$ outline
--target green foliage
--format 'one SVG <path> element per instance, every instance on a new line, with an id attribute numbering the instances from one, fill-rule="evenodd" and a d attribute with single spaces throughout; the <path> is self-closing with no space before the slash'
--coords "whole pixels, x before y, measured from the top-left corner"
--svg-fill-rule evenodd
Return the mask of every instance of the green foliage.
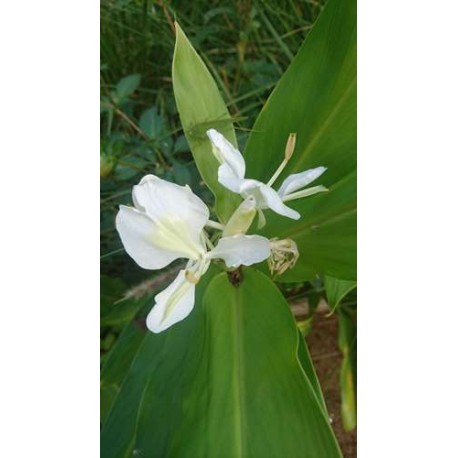
<path id="1" fill-rule="evenodd" d="M 252 269 L 243 269 L 242 282 L 237 286 L 232 285 L 226 273 L 204 276 L 204 284 L 199 284 L 197 305 L 190 317 L 163 334 L 145 336 L 133 359 L 133 363 L 109 414 L 102 433 L 102 456 L 113 458 L 126 455 L 135 451 L 149 457 L 186 456 L 274 457 L 278 456 L 331 457 L 341 456 L 328 421 L 319 387 L 303 342 L 300 338 L 287 304 L 282 295 L 268 278 Z M 298 353 L 298 341 L 300 345 L 300 365 Z"/>
<path id="2" fill-rule="evenodd" d="M 205 134 L 206 130 L 217 125 L 219 129 L 233 144 L 237 143 L 233 126 L 228 110 L 210 73 L 186 37 L 178 24 L 176 24 L 176 44 L 173 63 L 173 84 L 175 97 L 182 125 L 201 176 L 215 196 L 216 201 L 215 205 L 217 214 L 225 223 L 237 207 L 240 201 L 240 197 L 229 191 L 219 184 L 217 177 L 218 162 L 212 153 L 211 147 Z"/>
<path id="3" fill-rule="evenodd" d="M 339 327 L 339 347 L 343 354 L 343 360 L 341 370 L 341 409 L 343 425 L 346 430 L 353 430 L 356 426 L 356 416 L 357 412 L 356 407 L 356 352 L 357 348 L 356 343 L 356 308 L 346 307 L 338 307 Z"/>
<path id="4" fill-rule="evenodd" d="M 289 133 L 297 133 L 296 149 L 282 176 L 323 165 L 329 168 L 319 181 L 329 188 L 329 192 L 291 202 L 291 206 L 300 212 L 302 216 L 297 222 L 269 213 L 265 234 L 272 237 L 289 237 L 296 241 L 302 254 L 294 270 L 279 278 L 284 281 L 299 281 L 312 278 L 320 273 L 348 280 L 356 279 L 356 1 L 330 1 L 292 63 L 277 85 L 256 122 L 245 149 L 248 176 L 267 181 L 283 159 L 284 149 Z"/>
<path id="5" fill-rule="evenodd" d="M 327 276 L 325 276 L 324 281 L 325 288 L 329 307 L 333 313 L 337 307 L 347 294 L 351 291 L 356 288 L 356 281 L 350 281 L 342 280 Z"/>

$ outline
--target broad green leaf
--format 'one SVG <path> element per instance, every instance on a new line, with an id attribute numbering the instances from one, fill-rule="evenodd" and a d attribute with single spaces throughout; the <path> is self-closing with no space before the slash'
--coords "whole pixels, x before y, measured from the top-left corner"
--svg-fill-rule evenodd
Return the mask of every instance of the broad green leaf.
<path id="1" fill-rule="evenodd" d="M 287 203 L 301 213 L 301 219 L 296 221 L 266 213 L 268 223 L 264 232 L 267 236 L 292 237 L 298 244 L 301 255 L 295 269 L 280 277 L 279 281 L 302 281 L 320 273 L 348 280 L 356 279 L 356 7 L 356 1 L 329 0 L 309 35 L 266 103 L 255 124 L 245 149 L 248 177 L 268 181 L 282 160 L 289 133 L 297 133 L 296 149 L 288 165 L 274 186 L 278 187 L 286 176 L 319 166 L 326 166 L 329 170 L 315 183 L 327 186 L 331 191 Z"/>
<path id="2" fill-rule="evenodd" d="M 218 275 L 208 287 L 203 300 L 206 339 L 201 350 L 201 357 L 192 382 L 192 388 L 183 401 L 184 408 L 182 420 L 172 443 L 171 456 L 190 457 L 208 456 L 213 457 L 334 457 L 340 454 L 327 418 L 317 397 L 312 384 L 298 362 L 298 332 L 288 305 L 280 292 L 266 276 L 252 269 L 244 269 L 240 286 L 233 286 L 225 273 Z"/>
<path id="3" fill-rule="evenodd" d="M 325 276 L 324 279 L 324 284 L 326 292 L 329 307 L 332 313 L 336 308 L 345 296 L 356 287 L 357 284 L 356 281 L 350 281 L 338 279 L 333 277 Z"/>
<path id="4" fill-rule="evenodd" d="M 309 351 L 305 342 L 304 337 L 302 333 L 299 328 L 299 333 L 298 358 L 305 373 L 310 382 L 313 389 L 317 398 L 320 403 L 324 413 L 328 416 L 327 410 L 324 398 L 313 364 Z"/>
<path id="5" fill-rule="evenodd" d="M 357 348 L 356 343 L 356 309 L 341 307 L 338 308 L 339 326 L 339 347 L 343 354 L 340 382 L 341 388 L 341 412 L 343 425 L 345 430 L 351 430 L 355 428 L 357 419 L 356 394 L 356 352 Z"/>
<path id="6" fill-rule="evenodd" d="M 217 176 L 218 160 L 213 156 L 210 143 L 206 135 L 206 131 L 211 128 L 217 129 L 236 146 L 236 139 L 232 120 L 223 99 L 213 78 L 202 60 L 196 52 L 178 24 L 175 22 L 176 32 L 176 40 L 172 71 L 173 87 L 177 106 L 183 128 L 196 164 L 203 179 L 215 196 L 216 202 L 216 213 L 223 222 L 227 221 L 230 216 L 240 202 L 240 198 L 235 194 L 227 190 L 218 183 Z"/>
<path id="7" fill-rule="evenodd" d="M 168 456 L 172 434 L 178 424 L 181 415 L 183 391 L 189 388 L 189 376 L 199 357 L 199 347 L 204 337 L 202 333 L 202 311 L 200 305 L 203 292 L 215 273 L 215 268 L 212 266 L 196 287 L 196 305 L 189 317 L 162 333 L 156 335 L 146 330 L 142 340 L 136 351 L 130 358 L 130 364 L 120 387 L 110 400 L 111 407 L 101 433 L 101 458 L 123 458 L 133 455 L 134 450 L 142 450 L 141 456 L 156 458 Z M 122 346 L 116 346 L 113 351 L 128 353 L 129 349 L 122 349 L 123 345 L 130 345 L 127 336 Z"/>
<path id="8" fill-rule="evenodd" d="M 103 366 L 101 373 L 100 401 L 101 405 L 100 420 L 102 425 L 108 413 L 121 388 L 123 382 L 126 376 L 133 357 L 136 353 L 147 332 L 143 322 L 134 319 L 124 330 L 110 353 Z"/>
<path id="9" fill-rule="evenodd" d="M 100 299 L 100 322 L 101 326 L 116 326 L 123 325 L 131 321 L 138 312 L 145 304 L 145 299 L 130 299 L 124 300 L 122 299 L 128 287 L 121 279 L 107 276 L 101 274 L 100 285 L 101 290 Z"/>
<path id="10" fill-rule="evenodd" d="M 299 334 L 286 301 L 272 282 L 261 273 L 249 268 L 243 270 L 242 280 L 238 287 L 230 283 L 227 273 L 215 275 L 202 297 L 202 288 L 198 288 L 195 309 L 187 319 L 159 335 L 148 334 L 143 341 L 108 417 L 102 432 L 102 456 L 113 458 L 131 456 L 189 458 L 202 457 L 253 458 L 288 457 L 321 458 L 341 456 L 325 412 L 316 379 L 310 371 L 309 358 L 304 347 L 299 347 Z"/>

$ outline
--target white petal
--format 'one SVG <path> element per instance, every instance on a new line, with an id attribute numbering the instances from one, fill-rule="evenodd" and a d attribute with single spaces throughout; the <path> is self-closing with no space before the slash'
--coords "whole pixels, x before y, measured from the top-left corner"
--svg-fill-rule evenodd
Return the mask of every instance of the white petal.
<path id="1" fill-rule="evenodd" d="M 214 129 L 207 130 L 207 135 L 211 142 L 214 153 L 222 164 L 226 163 L 232 170 L 236 177 L 243 179 L 245 175 L 245 162 L 241 153 L 220 133 Z"/>
<path id="2" fill-rule="evenodd" d="M 228 267 L 237 267 L 241 265 L 249 266 L 253 264 L 258 263 L 266 259 L 270 256 L 270 247 L 269 240 L 264 237 L 256 235 L 236 235 L 228 237 L 224 237 L 220 239 L 217 246 L 205 256 L 209 259 L 223 259 Z"/>
<path id="3" fill-rule="evenodd" d="M 173 282 L 164 290 L 155 296 L 155 305 L 148 315 L 146 322 L 148 329 L 155 333 L 161 332 L 187 317 L 191 312 L 194 306 L 195 298 L 195 285 L 187 281 L 185 277 L 186 270 L 181 270 Z"/>
<path id="4" fill-rule="evenodd" d="M 218 179 L 219 183 L 231 191 L 235 193 L 240 193 L 240 189 L 243 179 L 239 178 L 233 170 L 227 163 L 223 163 L 218 169 Z"/>
<path id="5" fill-rule="evenodd" d="M 175 219 L 182 219 L 190 229 L 196 233 L 196 239 L 200 238 L 200 232 L 205 225 L 209 218 L 209 210 L 203 201 L 191 191 L 189 187 L 175 184 L 159 178 L 153 175 L 147 175 L 141 179 L 139 184 L 133 187 L 133 202 L 137 208 L 144 211 L 154 220 L 162 220 L 165 216 Z"/>
<path id="6" fill-rule="evenodd" d="M 315 180 L 324 173 L 328 169 L 325 167 L 317 167 L 300 173 L 289 175 L 284 181 L 277 193 L 282 197 L 306 186 Z"/>
<path id="7" fill-rule="evenodd" d="M 156 230 L 153 242 L 159 247 L 186 254 L 189 259 L 196 259 L 205 252 L 201 239 L 202 230 L 209 218 L 209 210 L 199 197 L 192 193 L 189 187 L 178 185 L 159 178 L 153 175 L 147 175 L 133 189 L 133 200 L 136 208 L 145 212 L 155 224 Z"/>
<path id="8" fill-rule="evenodd" d="M 266 209 L 268 208 L 280 215 L 288 217 L 296 220 L 300 218 L 300 214 L 294 210 L 285 205 L 277 192 L 270 187 L 256 180 L 244 180 L 244 181 L 241 187 L 241 195 L 246 196 L 253 195 L 257 202 L 257 208 L 262 209 Z"/>
<path id="9" fill-rule="evenodd" d="M 169 250 L 155 246 L 153 242 L 156 229 L 155 225 L 151 219 L 143 213 L 133 208 L 124 206 L 120 206 L 119 212 L 116 217 L 116 226 L 122 242 L 126 251 L 140 267 L 147 269 L 159 269 L 165 267 L 180 256 Z"/>

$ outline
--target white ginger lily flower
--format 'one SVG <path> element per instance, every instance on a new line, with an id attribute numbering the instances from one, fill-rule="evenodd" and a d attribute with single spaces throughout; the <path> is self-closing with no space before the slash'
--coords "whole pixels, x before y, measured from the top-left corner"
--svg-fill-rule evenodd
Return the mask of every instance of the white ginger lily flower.
<path id="1" fill-rule="evenodd" d="M 287 164 L 293 152 L 295 144 L 295 134 L 290 134 L 286 148 L 284 160 L 266 185 L 258 180 L 245 178 L 245 162 L 241 153 L 220 133 L 214 129 L 207 130 L 207 135 L 212 145 L 213 152 L 220 163 L 218 170 L 218 182 L 231 191 L 239 194 L 243 197 L 254 196 L 256 200 L 256 207 L 259 211 L 260 225 L 263 226 L 265 221 L 262 213 L 262 209 L 270 209 L 279 214 L 296 220 L 300 218 L 300 214 L 284 204 L 284 202 L 312 195 L 320 192 L 327 191 L 327 188 L 321 185 L 306 189 L 302 189 L 320 176 L 326 171 L 326 167 L 317 167 L 300 173 L 289 175 L 283 182 L 277 192 L 271 187 Z"/>
<path id="2" fill-rule="evenodd" d="M 155 296 L 155 304 L 147 318 L 147 326 L 153 333 L 159 333 L 187 317 L 193 309 L 195 298 L 195 285 L 207 270 L 212 259 L 223 259 L 228 267 L 248 266 L 262 261 L 270 257 L 270 244 L 268 239 L 257 235 L 247 235 L 239 234 L 222 237 L 214 249 L 204 230 L 207 224 L 214 227 L 218 224 L 209 221 L 209 209 L 189 188 L 165 181 L 153 175 L 147 175 L 133 189 L 132 197 L 135 208 L 121 205 L 116 218 L 116 226 L 125 249 L 138 265 L 146 269 L 161 269 L 180 257 L 189 260 L 185 269 L 181 270 L 173 282 L 164 290 Z M 207 245 L 211 248 L 208 252 Z"/>

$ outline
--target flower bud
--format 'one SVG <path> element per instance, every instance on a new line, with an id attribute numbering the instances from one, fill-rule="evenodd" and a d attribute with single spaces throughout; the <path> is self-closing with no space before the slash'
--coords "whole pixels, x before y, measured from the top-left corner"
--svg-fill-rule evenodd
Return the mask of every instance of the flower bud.
<path id="1" fill-rule="evenodd" d="M 244 200 L 233 214 L 226 225 L 221 237 L 225 237 L 238 234 L 245 234 L 248 230 L 251 225 L 256 214 L 256 200 L 253 196 L 249 196 Z"/>

